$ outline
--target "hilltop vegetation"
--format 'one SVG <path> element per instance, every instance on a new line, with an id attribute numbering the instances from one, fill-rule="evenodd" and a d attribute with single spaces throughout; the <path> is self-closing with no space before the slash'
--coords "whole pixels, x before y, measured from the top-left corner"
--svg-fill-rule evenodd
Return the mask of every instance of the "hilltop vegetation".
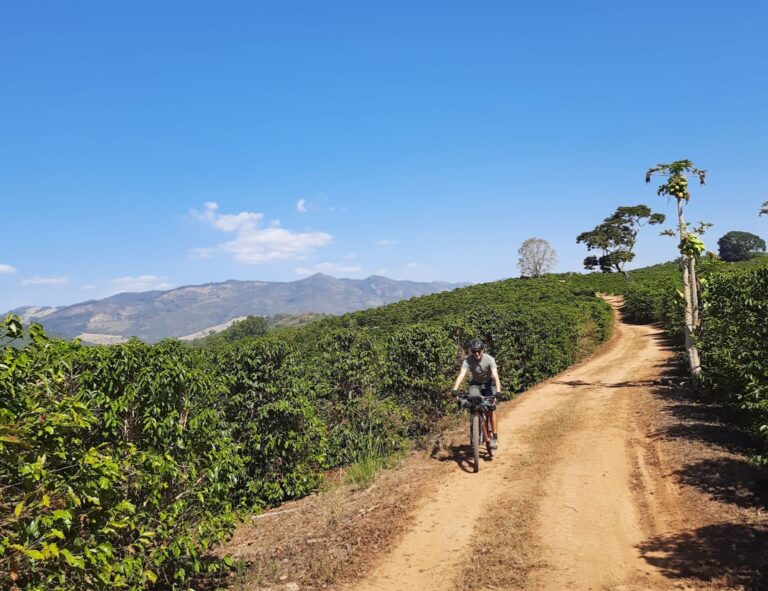
<path id="1" fill-rule="evenodd" d="M 27 314 L 44 325 L 48 333 L 69 339 L 84 335 L 83 340 L 101 344 L 109 344 L 135 336 L 147 342 L 156 342 L 165 338 L 181 338 L 206 331 L 245 316 L 270 316 L 310 312 L 328 314 L 340 314 L 386 304 L 403 299 L 458 287 L 451 283 L 399 281 L 376 275 L 363 279 L 340 279 L 319 273 L 293 282 L 231 281 L 186 286 L 164 291 L 120 293 L 100 300 L 93 300 L 59 308 L 41 309 L 37 307 L 24 307 L 11 312 L 23 317 Z"/>
<path id="2" fill-rule="evenodd" d="M 307 312 L 292 314 L 280 314 L 272 316 L 247 316 L 241 320 L 237 320 L 223 330 L 192 340 L 191 344 L 195 347 L 217 347 L 240 339 L 253 337 L 266 336 L 270 330 L 295 327 L 301 327 L 315 320 L 322 318 L 327 314 Z"/>
<path id="3" fill-rule="evenodd" d="M 584 358 L 611 334 L 611 310 L 595 293 L 624 293 L 630 317 L 636 321 L 659 321 L 679 337 L 680 309 L 675 293 L 681 284 L 676 264 L 671 263 L 634 271 L 631 285 L 619 274 L 565 274 L 477 285 L 322 320 L 197 350 L 171 339 L 151 346 L 134 340 L 121 345 L 91 348 L 46 337 L 38 326 L 23 329 L 16 318 L 5 323 L 8 339 L 28 338 L 23 347 L 3 347 L 0 368 L 0 438 L 0 571 L 13 573 L 19 589 L 106 589 L 187 588 L 194 578 L 220 575 L 232 562 L 213 560 L 205 552 L 232 532 L 238 513 L 307 494 L 316 488 L 325 469 L 399 451 L 424 439 L 454 407 L 447 394 L 469 338 L 481 337 L 498 360 L 505 391 L 518 392 Z M 702 337 L 707 384 L 726 401 L 743 407 L 757 431 L 766 427 L 765 315 L 768 257 L 737 265 L 703 260 L 706 311 Z"/>

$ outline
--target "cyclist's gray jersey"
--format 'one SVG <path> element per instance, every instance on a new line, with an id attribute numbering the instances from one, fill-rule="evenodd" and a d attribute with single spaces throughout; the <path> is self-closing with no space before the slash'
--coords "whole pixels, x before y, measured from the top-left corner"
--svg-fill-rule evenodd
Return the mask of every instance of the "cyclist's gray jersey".
<path id="1" fill-rule="evenodd" d="M 473 355 L 466 356 L 462 364 L 462 370 L 466 369 L 469 373 L 471 377 L 471 381 L 478 384 L 487 382 L 491 380 L 493 376 L 492 371 L 496 369 L 496 363 L 493 357 L 484 353 L 480 360 L 476 360 Z"/>

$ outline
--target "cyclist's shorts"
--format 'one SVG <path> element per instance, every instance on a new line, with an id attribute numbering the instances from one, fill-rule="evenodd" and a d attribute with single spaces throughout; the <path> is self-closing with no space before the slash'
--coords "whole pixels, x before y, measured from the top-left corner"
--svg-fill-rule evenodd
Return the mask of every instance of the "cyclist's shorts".
<path id="1" fill-rule="evenodd" d="M 496 390 L 495 386 L 492 380 L 484 383 L 471 383 L 469 389 L 469 396 L 491 396 L 496 394 Z"/>

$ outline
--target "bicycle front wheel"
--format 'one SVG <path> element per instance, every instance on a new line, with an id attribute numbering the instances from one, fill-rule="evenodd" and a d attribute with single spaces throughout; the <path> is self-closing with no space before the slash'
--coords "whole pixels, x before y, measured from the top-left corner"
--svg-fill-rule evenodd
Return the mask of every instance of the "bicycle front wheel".
<path id="1" fill-rule="evenodd" d="M 474 413 L 471 417 L 471 425 L 470 432 L 473 457 L 473 470 L 475 473 L 479 471 L 479 453 L 481 437 L 481 431 L 480 416 Z"/>

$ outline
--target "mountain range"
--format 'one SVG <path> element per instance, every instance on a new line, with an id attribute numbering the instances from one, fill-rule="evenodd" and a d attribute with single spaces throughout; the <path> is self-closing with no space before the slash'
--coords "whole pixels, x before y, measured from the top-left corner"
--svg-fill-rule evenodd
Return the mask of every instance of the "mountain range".
<path id="1" fill-rule="evenodd" d="M 219 330 L 235 319 L 250 315 L 268 316 L 308 312 L 326 314 L 339 314 L 382 305 L 409 298 L 462 287 L 464 283 L 400 281 L 376 275 L 361 280 L 338 278 L 318 273 L 309 277 L 291 282 L 241 281 L 236 280 L 175 288 L 167 291 L 129 292 L 58 308 L 50 307 L 26 306 L 10 311 L 24 319 L 41 323 L 50 334 L 68 339 L 79 337 L 85 342 L 103 344 L 121 342 L 134 335 L 147 342 L 155 342 L 167 337 L 184 338 Z"/>

